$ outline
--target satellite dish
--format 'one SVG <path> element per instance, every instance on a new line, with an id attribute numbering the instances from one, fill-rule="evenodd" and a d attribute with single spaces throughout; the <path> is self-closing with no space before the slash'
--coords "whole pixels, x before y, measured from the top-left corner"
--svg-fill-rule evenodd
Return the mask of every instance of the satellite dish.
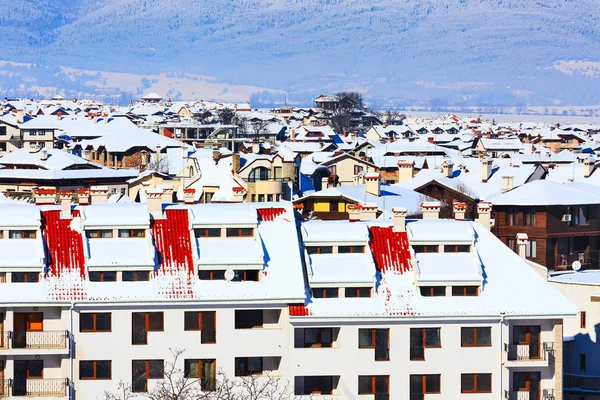
<path id="1" fill-rule="evenodd" d="M 581 269 L 582 265 L 580 261 L 574 261 L 572 264 L 572 269 L 576 271 L 579 271 Z"/>
<path id="2" fill-rule="evenodd" d="M 233 270 L 229 269 L 228 268 L 225 272 L 224 277 L 225 275 L 225 280 L 230 281 L 232 281 L 233 280 L 235 276 L 235 272 Z"/>

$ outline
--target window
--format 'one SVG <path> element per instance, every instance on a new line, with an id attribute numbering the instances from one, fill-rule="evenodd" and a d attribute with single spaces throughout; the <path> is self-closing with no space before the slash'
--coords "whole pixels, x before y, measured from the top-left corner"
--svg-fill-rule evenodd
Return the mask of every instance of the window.
<path id="1" fill-rule="evenodd" d="M 89 272 L 89 280 L 92 282 L 116 282 L 117 280 L 117 273 L 114 271 L 96 271 L 92 272 Z"/>
<path id="2" fill-rule="evenodd" d="M 412 245 L 413 249 L 415 253 L 435 253 L 439 252 L 439 246 L 437 245 Z"/>
<path id="3" fill-rule="evenodd" d="M 235 357 L 235 376 L 240 376 L 263 375 L 263 361 L 262 357 Z"/>
<path id="4" fill-rule="evenodd" d="M 313 295 L 313 297 L 318 298 L 338 298 L 339 296 L 339 289 L 337 288 L 314 288 L 312 289 Z"/>
<path id="5" fill-rule="evenodd" d="M 441 391 L 441 375 L 410 375 L 410 400 L 423 400 L 422 394 L 439 394 Z"/>
<path id="6" fill-rule="evenodd" d="M 345 288 L 345 297 L 348 298 L 354 298 L 371 297 L 372 295 L 372 289 L 367 287 L 353 287 L 351 288 Z"/>
<path id="7" fill-rule="evenodd" d="M 506 225 L 511 226 L 517 226 L 518 224 L 518 213 L 515 207 L 508 207 L 506 213 Z"/>
<path id="8" fill-rule="evenodd" d="M 192 378 L 201 379 L 201 386 L 203 391 L 211 391 L 215 390 L 216 376 L 216 359 L 186 359 L 184 362 L 184 378 Z"/>
<path id="9" fill-rule="evenodd" d="M 274 169 L 275 180 L 279 180 L 283 179 L 282 167 L 280 166 L 275 166 Z"/>
<path id="10" fill-rule="evenodd" d="M 201 343 L 216 343 L 216 311 L 193 311 L 191 312 L 185 312 L 184 317 L 184 331 L 201 331 Z"/>
<path id="11" fill-rule="evenodd" d="M 470 245 L 444 245 L 444 252 L 447 253 L 457 252 L 462 253 L 466 253 L 470 252 Z"/>
<path id="12" fill-rule="evenodd" d="M 327 167 L 329 170 L 331 174 L 332 175 L 336 175 L 337 173 L 337 167 L 336 165 L 332 165 Z"/>
<path id="13" fill-rule="evenodd" d="M 339 246 L 338 249 L 338 253 L 364 253 L 365 249 L 365 247 L 363 246 Z"/>
<path id="14" fill-rule="evenodd" d="M 13 230 L 9 231 L 9 238 L 12 239 L 35 239 L 36 237 L 36 231 L 34 230 Z"/>
<path id="15" fill-rule="evenodd" d="M 147 344 L 147 332 L 163 331 L 164 327 L 163 312 L 134 312 L 132 315 L 132 344 Z"/>
<path id="16" fill-rule="evenodd" d="M 14 360 L 14 366 L 15 370 L 25 371 L 25 379 L 43 379 L 43 373 L 44 367 L 43 360 Z"/>
<path id="17" fill-rule="evenodd" d="M 250 173 L 248 179 L 249 182 L 253 182 L 257 181 L 268 180 L 270 179 L 270 171 L 268 168 L 264 167 L 255 167 Z"/>
<path id="18" fill-rule="evenodd" d="M 224 280 L 225 278 L 225 270 L 209 270 L 211 271 L 203 270 L 199 270 L 199 279 L 202 280 Z"/>
<path id="19" fill-rule="evenodd" d="M 478 286 L 453 286 L 452 289 L 452 296 L 478 296 L 479 288 Z"/>
<path id="20" fill-rule="evenodd" d="M 148 271 L 125 271 L 123 272 L 122 273 L 122 281 L 130 282 L 135 281 L 149 281 L 150 279 L 150 272 Z"/>
<path id="21" fill-rule="evenodd" d="M 39 273 L 27 272 L 15 272 L 11 273 L 11 282 L 16 283 L 34 283 L 39 282 Z"/>
<path id="22" fill-rule="evenodd" d="M 79 378 L 82 380 L 111 380 L 111 360 L 103 360 L 101 361 L 80 361 L 79 366 Z"/>
<path id="23" fill-rule="evenodd" d="M 580 328 L 586 328 L 586 313 L 585 311 L 581 311 L 580 314 Z"/>
<path id="24" fill-rule="evenodd" d="M 445 296 L 446 287 L 444 286 L 424 286 L 419 288 L 422 296 L 427 297 L 434 297 Z"/>
<path id="25" fill-rule="evenodd" d="M 86 230 L 86 237 L 89 238 L 112 238 L 113 236 L 113 231 L 111 230 Z"/>
<path id="26" fill-rule="evenodd" d="M 80 321 L 79 325 L 80 332 L 111 332 L 111 313 L 80 313 L 79 319 Z"/>
<path id="27" fill-rule="evenodd" d="M 580 371 L 586 371 L 586 354 L 584 353 L 580 353 Z"/>
<path id="28" fill-rule="evenodd" d="M 233 282 L 250 281 L 259 281 L 260 270 L 235 270 L 234 272 L 234 276 L 232 280 Z"/>
<path id="29" fill-rule="evenodd" d="M 513 252 L 517 253 L 517 246 L 516 239 L 507 239 L 507 247 L 509 247 Z"/>
<path id="30" fill-rule="evenodd" d="M 330 200 L 330 211 L 333 212 L 338 212 L 340 211 L 340 207 L 339 200 Z"/>
<path id="31" fill-rule="evenodd" d="M 441 347 L 441 328 L 411 328 L 410 333 L 410 360 L 425 360 L 425 355 L 424 348 L 437 348 Z"/>
<path id="32" fill-rule="evenodd" d="M 221 237 L 221 228 L 195 228 L 194 231 L 195 237 L 199 238 L 204 237 Z"/>
<path id="33" fill-rule="evenodd" d="M 227 237 L 252 237 L 254 233 L 254 229 L 252 228 L 228 228 L 227 227 L 226 232 Z"/>
<path id="34" fill-rule="evenodd" d="M 360 395 L 375 394 L 373 395 L 382 394 L 389 395 L 389 376 L 359 376 L 358 394 Z"/>
<path id="35" fill-rule="evenodd" d="M 333 391 L 334 380 L 334 376 L 306 376 L 302 377 L 303 383 L 303 390 L 300 392 L 296 392 L 296 395 L 331 395 Z"/>
<path id="36" fill-rule="evenodd" d="M 302 345 L 297 347 L 302 347 L 306 348 L 311 347 L 323 347 L 328 348 L 332 347 L 333 339 L 333 328 L 304 328 L 303 331 Z"/>
<path id="37" fill-rule="evenodd" d="M 574 207 L 568 207 L 568 213 L 571 214 L 571 225 L 587 225 L 589 218 L 589 208 L 586 206 L 578 206 Z"/>
<path id="38" fill-rule="evenodd" d="M 536 240 L 530 240 L 532 239 L 528 240 L 526 248 L 526 257 L 535 258 L 537 257 L 537 251 L 536 244 Z"/>
<path id="39" fill-rule="evenodd" d="M 332 246 L 308 246 L 310 247 L 306 247 L 306 249 L 309 255 L 316 254 L 330 254 L 334 251 L 333 250 Z"/>
<path id="40" fill-rule="evenodd" d="M 118 237 L 123 238 L 144 238 L 145 236 L 145 230 L 143 229 L 119 229 L 118 232 Z"/>
<path id="41" fill-rule="evenodd" d="M 242 329 L 261 328 L 263 325 L 263 310 L 235 310 L 235 329 Z"/>
<path id="42" fill-rule="evenodd" d="M 536 226 L 536 210 L 533 208 L 525 208 L 524 211 L 524 225 L 527 226 Z"/>
<path id="43" fill-rule="evenodd" d="M 488 373 L 484 374 L 461 374 L 461 393 L 492 393 L 492 375 Z"/>
<path id="44" fill-rule="evenodd" d="M 363 167 L 359 165 L 355 165 L 354 168 L 354 175 L 358 175 L 363 172 Z"/>
<path id="45" fill-rule="evenodd" d="M 267 194 L 267 202 L 273 202 L 273 195 L 271 194 Z"/>
<path id="46" fill-rule="evenodd" d="M 132 360 L 132 390 L 135 392 L 145 392 L 148 390 L 147 379 L 164 379 L 164 360 Z"/>
<path id="47" fill-rule="evenodd" d="M 264 200 L 264 194 L 259 194 L 258 197 L 258 202 L 264 202 L 265 198 Z"/>
<path id="48" fill-rule="evenodd" d="M 389 360 L 389 329 L 376 329 L 359 329 L 359 348 L 371 348 L 375 349 L 375 361 L 385 361 Z"/>
<path id="49" fill-rule="evenodd" d="M 0 129 L 0 136 L 6 136 L 7 132 L 7 130 L 5 126 L 1 126 Z"/>
<path id="50" fill-rule="evenodd" d="M 461 330 L 461 347 L 480 347 L 491 346 L 491 327 L 462 327 Z"/>
<path id="51" fill-rule="evenodd" d="M 213 199 L 214 193 L 213 192 L 209 192 L 205 191 L 203 195 L 203 203 L 207 204 L 212 202 L 212 197 Z"/>

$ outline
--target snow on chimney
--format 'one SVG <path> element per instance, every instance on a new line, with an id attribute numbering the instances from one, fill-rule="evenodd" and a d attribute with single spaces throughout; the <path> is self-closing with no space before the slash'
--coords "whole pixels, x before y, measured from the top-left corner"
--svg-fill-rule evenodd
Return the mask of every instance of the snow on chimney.
<path id="1" fill-rule="evenodd" d="M 193 188 L 187 188 L 183 190 L 184 196 L 184 203 L 189 205 L 194 204 L 195 201 L 194 200 L 196 190 Z"/>
<path id="2" fill-rule="evenodd" d="M 350 222 L 355 222 L 360 221 L 361 213 L 361 205 L 359 204 L 348 204 L 347 207 Z"/>
<path id="3" fill-rule="evenodd" d="M 438 201 L 432 201 L 428 202 L 422 202 L 421 207 L 423 215 L 423 219 L 438 219 L 441 206 L 441 203 Z"/>
<path id="4" fill-rule="evenodd" d="M 50 189 L 37 189 L 34 191 L 35 201 L 35 205 L 52 205 L 56 203 L 56 197 L 57 191 L 54 187 Z"/>
<path id="5" fill-rule="evenodd" d="M 591 176 L 594 171 L 595 167 L 595 160 L 593 157 L 589 157 L 585 159 L 584 160 L 584 178 L 588 178 Z"/>
<path id="6" fill-rule="evenodd" d="M 484 157 L 481 159 L 482 169 L 482 182 L 485 183 L 488 181 L 492 174 L 492 167 L 493 159 L 489 157 Z"/>
<path id="7" fill-rule="evenodd" d="M 173 203 L 173 197 L 174 187 L 171 185 L 164 185 L 160 187 L 163 189 L 162 200 L 163 198 L 163 203 Z"/>
<path id="8" fill-rule="evenodd" d="M 237 203 L 242 203 L 244 200 L 244 196 L 245 196 L 247 192 L 246 191 L 243 187 L 239 186 L 241 187 L 236 187 L 232 188 L 233 194 L 233 201 Z"/>
<path id="9" fill-rule="evenodd" d="M 402 182 L 410 180 L 414 177 L 414 168 L 415 164 L 414 160 L 400 160 L 397 162 L 398 168 L 398 182 Z"/>
<path id="10" fill-rule="evenodd" d="M 90 188 L 91 200 L 91 204 L 102 204 L 107 203 L 108 200 L 109 190 L 107 186 L 94 186 Z"/>
<path id="11" fill-rule="evenodd" d="M 40 161 L 46 161 L 48 158 L 48 150 L 44 148 L 39 151 L 39 157 Z"/>
<path id="12" fill-rule="evenodd" d="M 513 180 L 514 182 L 514 177 L 512 176 L 503 176 L 502 181 L 502 193 L 508 192 L 509 191 L 513 189 L 514 185 Z"/>
<path id="13" fill-rule="evenodd" d="M 89 205 L 90 203 L 90 190 L 86 188 L 82 188 L 84 189 L 80 189 L 77 191 L 78 195 L 78 204 L 81 205 Z"/>
<path id="14" fill-rule="evenodd" d="M 489 230 L 491 229 L 491 214 L 492 206 L 490 202 L 481 202 L 477 204 L 478 217 L 477 222 L 485 228 Z"/>
<path id="15" fill-rule="evenodd" d="M 526 252 L 528 244 L 528 235 L 525 233 L 517 233 L 516 237 L 517 245 L 517 251 L 519 256 L 523 258 L 526 258 Z"/>
<path id="16" fill-rule="evenodd" d="M 146 202 L 148 211 L 154 219 L 164 219 L 163 208 L 163 189 L 159 188 L 150 188 L 145 190 L 146 192 Z"/>
<path id="17" fill-rule="evenodd" d="M 364 178 L 366 183 L 366 187 L 365 189 L 367 193 L 378 197 L 380 196 L 380 177 L 379 173 L 373 172 L 374 173 L 369 173 L 365 174 Z"/>
<path id="18" fill-rule="evenodd" d="M 442 164 L 442 173 L 444 177 L 448 178 L 452 178 L 453 176 L 453 169 L 454 165 L 453 161 L 449 160 L 445 160 Z"/>
<path id="19" fill-rule="evenodd" d="M 407 209 L 403 207 L 392 207 L 393 221 L 393 232 L 406 232 L 406 223 Z"/>
<path id="20" fill-rule="evenodd" d="M 61 207 L 61 219 L 71 219 L 72 217 L 71 208 L 71 204 L 73 196 L 73 191 L 71 191 L 61 190 L 59 194 L 60 203 Z"/>
<path id="21" fill-rule="evenodd" d="M 454 203 L 453 201 L 453 211 L 455 220 L 461 220 L 459 221 L 465 220 L 467 205 L 463 202 L 459 202 L 455 201 Z"/>

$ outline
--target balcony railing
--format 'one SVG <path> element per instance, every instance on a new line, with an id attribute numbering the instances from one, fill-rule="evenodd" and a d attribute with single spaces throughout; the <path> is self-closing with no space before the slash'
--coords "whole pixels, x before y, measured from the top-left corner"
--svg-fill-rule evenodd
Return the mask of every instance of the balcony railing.
<path id="1" fill-rule="evenodd" d="M 505 352 L 507 352 L 509 362 L 510 361 L 549 361 L 552 359 L 553 351 L 553 343 L 549 342 L 544 342 L 539 345 L 523 344 L 505 344 Z"/>
<path id="2" fill-rule="evenodd" d="M 505 400 L 555 400 L 554 389 L 544 389 L 540 391 L 505 391 L 504 396 Z"/>
<path id="3" fill-rule="evenodd" d="M 59 378 L 53 379 L 49 379 L 26 379 L 20 380 L 10 379 L 3 382 L 2 387 L 7 389 L 4 396 L 21 397 L 67 397 L 69 390 L 69 378 Z M 2 397 L 2 392 L 0 392 L 0 397 Z"/>
<path id="4" fill-rule="evenodd" d="M 600 392 L 600 377 L 596 376 L 586 376 L 578 375 L 564 374 L 564 386 L 565 390 L 572 389 L 588 392 Z"/>
<path id="5" fill-rule="evenodd" d="M 0 340 L 0 349 L 6 349 L 10 348 L 15 349 L 67 349 L 69 346 L 69 331 L 65 330 L 59 331 L 38 331 L 16 332 L 9 331 L 4 334 Z"/>

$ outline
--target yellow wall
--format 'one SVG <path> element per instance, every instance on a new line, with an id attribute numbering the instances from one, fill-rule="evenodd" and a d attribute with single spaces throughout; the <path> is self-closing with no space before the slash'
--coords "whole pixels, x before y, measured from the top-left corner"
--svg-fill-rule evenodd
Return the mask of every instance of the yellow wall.
<path id="1" fill-rule="evenodd" d="M 330 210 L 330 205 L 328 200 L 326 201 L 315 201 L 314 206 L 314 211 L 317 212 L 329 212 Z"/>

